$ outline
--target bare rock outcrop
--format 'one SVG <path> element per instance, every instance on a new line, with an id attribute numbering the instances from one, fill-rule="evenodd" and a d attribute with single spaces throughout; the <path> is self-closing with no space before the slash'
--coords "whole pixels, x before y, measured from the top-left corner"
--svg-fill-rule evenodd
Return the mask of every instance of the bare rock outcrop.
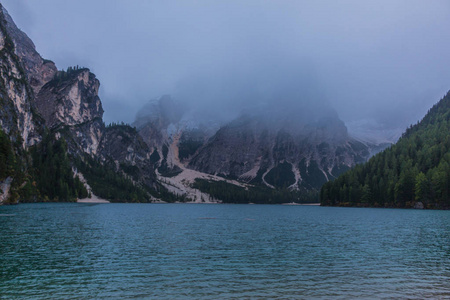
<path id="1" fill-rule="evenodd" d="M 41 143 L 43 136 L 53 139 L 64 139 L 69 158 L 74 170 L 77 163 L 95 162 L 97 170 L 103 166 L 104 170 L 116 172 L 123 182 L 131 178 L 136 186 L 145 186 L 146 191 L 152 190 L 156 176 L 149 158 L 148 148 L 134 128 L 127 125 L 106 127 L 103 121 L 103 107 L 98 95 L 100 83 L 96 76 L 86 68 L 71 67 L 66 71 L 58 71 L 54 63 L 43 59 L 36 50 L 32 41 L 16 26 L 4 7 L 0 5 L 0 130 L 5 133 L 11 142 L 11 150 L 25 163 L 19 167 L 24 172 L 9 172 L 23 181 L 24 175 L 29 176 L 26 169 L 33 163 L 22 149 L 28 150 L 30 146 Z M 15 193 L 27 184 L 10 177 L 16 185 Z M 33 158 L 45 157 L 46 153 L 34 153 Z M 102 184 L 111 184 L 105 179 Z M 144 201 L 149 199 L 143 199 L 145 195 L 139 200 Z M 7 193 L 2 193 L 5 199 Z"/>
<path id="2" fill-rule="evenodd" d="M 19 59 L 20 63 L 35 94 L 37 94 L 42 86 L 53 78 L 57 72 L 57 68 L 53 62 L 42 58 L 36 50 L 35 46 L 31 39 L 22 31 L 17 27 L 4 7 L 1 8 L 5 25 L 5 29 L 14 44 L 15 53 Z"/>
<path id="3" fill-rule="evenodd" d="M 10 136 L 12 141 L 18 141 L 25 148 L 34 144 L 40 141 L 40 135 L 39 131 L 42 126 L 41 121 L 34 112 L 33 100 L 34 96 L 33 91 L 29 83 L 27 75 L 21 58 L 18 54 L 16 45 L 19 41 L 11 37 L 9 31 L 13 31 L 17 34 L 21 33 L 15 26 L 7 12 L 0 4 L 0 104 L 1 108 L 0 113 L 0 127 Z"/>
<path id="4" fill-rule="evenodd" d="M 348 136 L 346 127 L 333 111 L 327 110 L 321 113 L 311 112 L 314 118 L 301 117 L 306 112 L 299 112 L 299 118 L 293 118 L 289 110 L 289 117 L 283 113 L 268 113 L 249 115 L 244 115 L 224 126 L 206 143 L 190 161 L 189 167 L 202 172 L 223 176 L 257 184 L 264 184 L 270 187 L 297 189 L 317 189 L 326 181 L 336 177 L 344 170 L 366 160 L 369 154 L 367 147 Z"/>

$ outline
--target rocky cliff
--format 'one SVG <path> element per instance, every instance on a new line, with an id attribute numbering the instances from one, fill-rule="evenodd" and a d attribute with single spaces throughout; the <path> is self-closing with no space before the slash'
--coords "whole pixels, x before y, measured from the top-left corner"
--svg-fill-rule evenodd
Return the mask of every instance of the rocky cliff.
<path id="1" fill-rule="evenodd" d="M 308 190 L 317 189 L 325 182 L 358 163 L 365 161 L 369 154 L 367 147 L 348 136 L 346 127 L 334 111 L 324 108 L 322 114 L 310 113 L 317 115 L 313 118 L 302 118 L 305 112 L 299 112 L 299 118 L 292 118 L 290 110 L 288 116 L 283 113 L 268 113 L 242 116 L 223 127 L 212 137 L 190 161 L 189 167 L 204 172 L 237 179 L 244 182 L 259 184 L 263 184 L 269 187 L 286 188 L 293 190 L 304 189 Z"/>
<path id="2" fill-rule="evenodd" d="M 134 181 L 143 183 L 147 186 L 152 187 L 156 185 L 154 167 L 150 160 L 150 153 L 148 145 L 143 140 L 141 136 L 137 133 L 136 129 L 127 125 L 111 125 L 106 127 L 99 145 L 98 152 L 102 159 L 114 161 L 115 165 L 119 167 L 124 173 L 132 177 Z"/>
<path id="3" fill-rule="evenodd" d="M 134 186 L 140 193 L 134 195 L 134 201 L 146 201 L 158 194 L 159 187 L 155 181 L 155 174 L 149 158 L 148 147 L 134 129 L 127 125 L 105 127 L 102 119 L 103 109 L 98 93 L 100 82 L 87 68 L 70 68 L 66 71 L 58 71 L 54 63 L 43 59 L 36 50 L 33 43 L 24 32 L 18 29 L 4 7 L 0 3 L 0 75 L 1 79 L 0 94 L 0 129 L 12 143 L 3 143 L 1 158 L 11 151 L 14 162 L 9 159 L 4 162 L 15 172 L 3 172 L 0 184 L 16 195 L 13 200 L 26 201 L 26 198 L 37 200 L 49 194 L 41 187 L 30 187 L 34 176 L 39 176 L 52 170 L 39 170 L 38 166 L 51 168 L 52 160 L 62 166 L 60 170 L 65 175 L 68 171 L 66 164 L 71 164 L 73 170 L 84 168 L 90 175 L 87 180 L 94 180 L 93 191 L 110 186 L 109 190 L 117 189 L 117 181 L 131 190 Z M 55 184 L 60 190 L 50 192 L 58 198 L 48 200 L 66 200 L 80 193 L 81 189 L 75 186 L 79 182 L 74 180 L 73 187 L 67 187 L 65 183 Z M 100 177 L 111 171 L 115 180 Z M 8 193 L 1 191 L 1 199 L 8 199 Z M 45 135 L 45 145 L 40 144 Z"/>
<path id="4" fill-rule="evenodd" d="M 101 140 L 104 127 L 102 119 L 103 114 L 103 110 L 101 102 L 98 96 L 98 91 L 100 83 L 92 73 L 87 68 L 66 71 L 59 71 L 54 78 L 43 86 L 37 95 L 35 102 L 39 113 L 45 119 L 45 123 L 48 128 L 55 131 L 66 133 L 66 137 L 71 137 L 71 150 L 78 151 L 92 155 L 97 154 L 97 149 Z"/>
<path id="5" fill-rule="evenodd" d="M 188 161 L 207 140 L 211 135 L 215 133 L 214 128 L 216 125 L 210 122 L 199 119 L 195 117 L 195 112 L 190 111 L 185 105 L 179 102 L 168 95 L 166 95 L 151 101 L 138 112 L 136 120 L 133 124 L 137 129 L 140 135 L 149 147 L 152 159 L 161 173 L 174 174 L 178 172 L 185 166 Z"/>
<path id="6" fill-rule="evenodd" d="M 36 50 L 33 42 L 26 34 L 19 29 L 17 27 L 10 16 L 4 8 L 2 8 L 3 15 L 3 19 L 5 23 L 5 28 L 9 36 L 12 40 L 14 44 L 15 52 L 26 74 L 27 79 L 35 94 L 37 94 L 41 87 L 46 83 L 52 79 L 57 71 L 55 64 L 51 61 L 42 59 L 42 58 Z"/>
<path id="7" fill-rule="evenodd" d="M 33 104 L 34 94 L 33 90 L 29 82 L 29 78 L 26 65 L 33 69 L 33 60 L 28 61 L 24 64 L 25 60 L 24 55 L 25 49 L 33 49 L 34 46 L 29 39 L 25 38 L 17 28 L 12 21 L 6 10 L 0 4 L 0 76 L 1 80 L 0 93 L 0 104 L 2 109 L 0 111 L 0 124 L 3 130 L 10 136 L 13 141 L 18 141 L 23 148 L 34 144 L 40 140 L 40 130 L 42 126 L 42 120 L 37 117 L 35 113 L 35 108 Z M 21 48 L 18 46 L 22 40 L 28 45 Z"/>

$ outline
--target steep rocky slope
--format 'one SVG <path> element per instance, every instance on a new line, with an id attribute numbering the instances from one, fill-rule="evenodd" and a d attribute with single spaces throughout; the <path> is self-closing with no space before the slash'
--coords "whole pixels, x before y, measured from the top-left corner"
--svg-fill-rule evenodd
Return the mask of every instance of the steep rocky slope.
<path id="1" fill-rule="evenodd" d="M 161 180 L 169 185 L 169 189 L 179 194 L 185 193 L 190 194 L 200 193 L 192 190 L 192 186 L 200 186 L 206 190 L 205 185 L 208 181 L 213 185 L 220 181 L 245 189 L 259 187 L 275 190 L 286 189 L 303 194 L 318 190 L 322 184 L 357 164 L 365 161 L 369 155 L 369 148 L 364 144 L 350 137 L 344 124 L 338 117 L 334 110 L 324 107 L 319 110 L 303 105 L 297 106 L 288 111 L 280 109 L 260 109 L 242 115 L 236 119 L 222 125 L 204 121 L 200 118 L 192 118 L 192 111 L 182 110 L 183 106 L 169 96 L 164 96 L 159 99 L 151 102 L 139 113 L 134 124 L 145 142 L 149 145 L 152 160 L 156 165 Z M 190 196 L 199 201 L 206 196 Z"/>
<path id="2" fill-rule="evenodd" d="M 218 127 L 216 123 L 197 118 L 194 112 L 168 95 L 166 95 L 151 101 L 138 112 L 136 120 L 133 124 L 148 147 L 148 154 L 157 174 L 158 181 L 172 194 L 181 197 L 178 200 L 198 202 L 220 202 L 220 199 L 213 199 L 208 195 L 192 187 L 196 178 L 202 178 L 210 180 L 224 180 L 223 178 L 192 170 L 185 168 L 190 159 L 215 131 Z"/>
<path id="3" fill-rule="evenodd" d="M 43 119 L 39 117 L 33 104 L 34 92 L 28 80 L 28 76 L 22 63 L 23 59 L 20 52 L 16 51 L 16 40 L 10 35 L 17 30 L 6 10 L 0 5 L 0 145 L 0 204 L 4 201 L 16 201 L 18 198 L 18 190 L 25 178 L 24 176 L 27 165 L 24 161 L 23 150 L 41 141 L 43 128 Z M 33 45 L 29 43 L 29 47 L 34 47 Z"/>
<path id="4" fill-rule="evenodd" d="M 17 27 L 10 16 L 2 6 L 3 19 L 8 36 L 13 40 L 15 48 L 15 52 L 26 74 L 26 76 L 30 85 L 33 88 L 35 95 L 43 85 L 53 78 L 57 71 L 55 64 L 51 61 L 42 59 L 42 58 L 36 50 L 33 42 L 26 34 L 19 29 Z"/>
<path id="5" fill-rule="evenodd" d="M 212 122 L 199 119 L 195 117 L 195 114 L 188 110 L 186 106 L 175 100 L 170 95 L 166 95 L 155 100 L 151 101 L 138 112 L 134 125 L 145 142 L 149 147 L 152 160 L 155 164 L 160 173 L 171 175 L 178 173 L 185 167 L 187 162 L 217 129 L 218 125 Z"/>
<path id="6" fill-rule="evenodd" d="M 18 31 L 7 12 L 1 5 L 0 8 L 0 75 L 1 79 L 0 94 L 0 124 L 3 130 L 10 136 L 12 140 L 20 143 L 22 147 L 33 145 L 40 140 L 40 130 L 42 126 L 42 120 L 36 117 L 32 101 L 34 97 L 34 93 L 29 81 L 27 69 L 23 63 L 25 60 L 30 70 L 35 69 L 34 60 L 26 61 L 24 57 L 26 48 L 33 50 L 34 46 L 30 40 L 21 35 L 14 39 L 14 36 Z M 20 52 L 17 46 L 19 39 L 26 43 L 27 47 L 22 47 Z"/>
<path id="7" fill-rule="evenodd" d="M 101 102 L 98 96 L 99 82 L 94 75 L 87 69 L 84 68 L 79 70 L 59 71 L 54 78 L 42 87 L 37 95 L 35 101 L 38 111 L 45 121 L 45 124 L 50 130 L 62 132 L 66 131 L 66 137 L 72 137 L 70 145 L 71 151 L 80 151 L 84 153 L 95 155 L 101 139 L 104 127 L 102 119 L 103 114 L 103 110 Z"/>
<path id="8" fill-rule="evenodd" d="M 127 125 L 111 125 L 106 127 L 99 145 L 98 152 L 102 159 L 114 161 L 114 164 L 120 168 L 124 173 L 131 177 L 134 181 L 143 183 L 145 186 L 152 187 L 156 187 L 156 178 L 154 170 L 154 166 L 150 161 L 149 148 L 137 132 L 136 129 Z"/>
<path id="9" fill-rule="evenodd" d="M 1 79 L 0 94 L 0 130 L 8 139 L 3 141 L 0 157 L 10 171 L 2 172 L 0 182 L 2 186 L 1 199 L 12 202 L 43 199 L 68 201 L 81 194 L 83 189 L 78 186 L 78 180 L 69 167 L 77 173 L 77 168 L 81 168 L 89 173 L 87 180 L 95 181 L 93 192 L 97 189 L 113 191 L 118 189 L 117 182 L 130 189 L 140 190 L 133 197 L 133 201 L 146 201 L 159 196 L 166 190 L 155 182 L 156 176 L 149 158 L 148 148 L 134 129 L 127 125 L 106 127 L 103 122 L 103 109 L 98 93 L 100 83 L 87 68 L 70 68 L 66 71 L 58 71 L 53 62 L 42 59 L 31 40 L 18 28 L 0 3 L 0 75 Z M 55 180 L 59 171 L 68 176 L 70 172 L 76 179 L 71 187 L 63 182 L 55 182 L 56 189 L 49 192 L 41 185 L 50 186 L 52 183 L 39 180 L 33 183 L 36 177 L 42 180 L 42 175 L 46 174 L 47 181 Z M 58 170 L 52 169 L 52 160 L 60 166 Z M 115 175 L 110 178 L 101 178 L 106 173 Z M 45 144 L 40 143 L 44 138 Z"/>
<path id="10" fill-rule="evenodd" d="M 344 170 L 364 161 L 369 154 L 367 147 L 348 136 L 346 128 L 343 122 L 339 120 L 335 112 L 324 108 L 322 113 L 309 112 L 310 117 L 302 117 L 306 111 L 299 112 L 299 118 L 291 118 L 292 110 L 287 116 L 283 113 L 267 113 L 242 116 L 223 127 L 214 135 L 190 161 L 189 167 L 204 172 L 237 179 L 241 181 L 256 184 L 263 184 L 270 187 L 283 188 L 294 190 L 305 189 L 305 190 L 318 189 L 325 182 L 338 175 Z"/>

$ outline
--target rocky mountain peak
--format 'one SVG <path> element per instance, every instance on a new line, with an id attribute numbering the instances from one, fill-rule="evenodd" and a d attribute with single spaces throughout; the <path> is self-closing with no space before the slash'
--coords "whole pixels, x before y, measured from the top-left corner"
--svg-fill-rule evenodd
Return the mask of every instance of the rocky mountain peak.
<path id="1" fill-rule="evenodd" d="M 321 184 L 334 177 L 341 171 L 365 160 L 369 154 L 366 146 L 348 137 L 347 129 L 334 110 L 327 107 L 316 110 L 305 106 L 298 110 L 294 109 L 265 109 L 242 115 L 221 128 L 197 153 L 190 161 L 189 167 L 202 172 L 228 177 L 273 187 L 295 189 L 317 189 Z"/>
<path id="2" fill-rule="evenodd" d="M 10 136 L 12 141 L 20 141 L 23 149 L 40 141 L 40 135 L 38 132 L 41 125 L 39 119 L 35 118 L 32 105 L 33 93 L 28 81 L 28 77 L 20 56 L 17 54 L 20 47 L 17 42 L 24 38 L 15 26 L 6 10 L 0 5 L 0 84 L 0 120 L 0 125 L 5 132 Z M 19 38 L 14 39 L 13 34 L 19 35 Z"/>
<path id="3" fill-rule="evenodd" d="M 36 50 L 35 46 L 31 39 L 22 31 L 16 26 L 11 17 L 3 6 L 1 6 L 2 15 L 5 21 L 6 29 L 8 35 L 14 43 L 15 53 L 19 59 L 26 73 L 29 82 L 35 94 L 37 94 L 42 86 L 53 78 L 57 71 L 55 64 L 51 61 L 42 59 L 42 58 Z"/>
<path id="4" fill-rule="evenodd" d="M 44 118 L 48 127 L 53 128 L 62 124 L 72 126 L 85 123 L 97 119 L 101 119 L 104 111 L 98 94 L 100 83 L 95 76 L 88 68 L 76 69 L 68 71 L 59 71 L 53 79 L 42 87 L 36 98 L 36 104 L 39 112 Z"/>

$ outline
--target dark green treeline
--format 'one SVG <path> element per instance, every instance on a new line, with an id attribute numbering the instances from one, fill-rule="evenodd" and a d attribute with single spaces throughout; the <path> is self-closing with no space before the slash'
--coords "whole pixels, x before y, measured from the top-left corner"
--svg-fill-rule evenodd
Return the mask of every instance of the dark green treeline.
<path id="1" fill-rule="evenodd" d="M 67 144 L 63 138 L 57 140 L 49 133 L 45 132 L 41 143 L 35 146 L 30 149 L 32 160 L 32 167 L 29 171 L 29 176 L 34 181 L 27 180 L 22 192 L 23 196 L 21 201 L 24 202 L 30 201 L 34 193 L 33 189 L 37 187 L 39 201 L 76 201 L 77 198 L 85 198 L 89 195 L 84 185 L 80 180 L 78 176 L 74 176 L 71 164 L 70 159 L 67 153 Z"/>
<path id="2" fill-rule="evenodd" d="M 0 129 L 0 182 L 9 180 L 11 184 L 10 192 L 10 196 L 4 203 L 30 202 L 43 201 L 74 201 L 78 198 L 84 198 L 88 196 L 87 190 L 77 176 L 74 176 L 69 158 L 67 154 L 67 147 L 66 142 L 62 139 L 57 140 L 51 135 L 45 132 L 41 143 L 32 147 L 28 151 L 21 148 L 20 141 L 14 144 L 10 141 L 9 137 Z"/>
<path id="3" fill-rule="evenodd" d="M 370 159 L 367 163 L 357 166 L 334 180 L 323 185 L 320 193 L 321 205 L 342 206 L 397 207 L 402 208 L 413 207 L 419 202 L 423 203 L 425 208 L 450 208 L 450 91 L 445 97 L 432 107 L 422 121 L 408 128 L 397 143 L 388 149 Z"/>

